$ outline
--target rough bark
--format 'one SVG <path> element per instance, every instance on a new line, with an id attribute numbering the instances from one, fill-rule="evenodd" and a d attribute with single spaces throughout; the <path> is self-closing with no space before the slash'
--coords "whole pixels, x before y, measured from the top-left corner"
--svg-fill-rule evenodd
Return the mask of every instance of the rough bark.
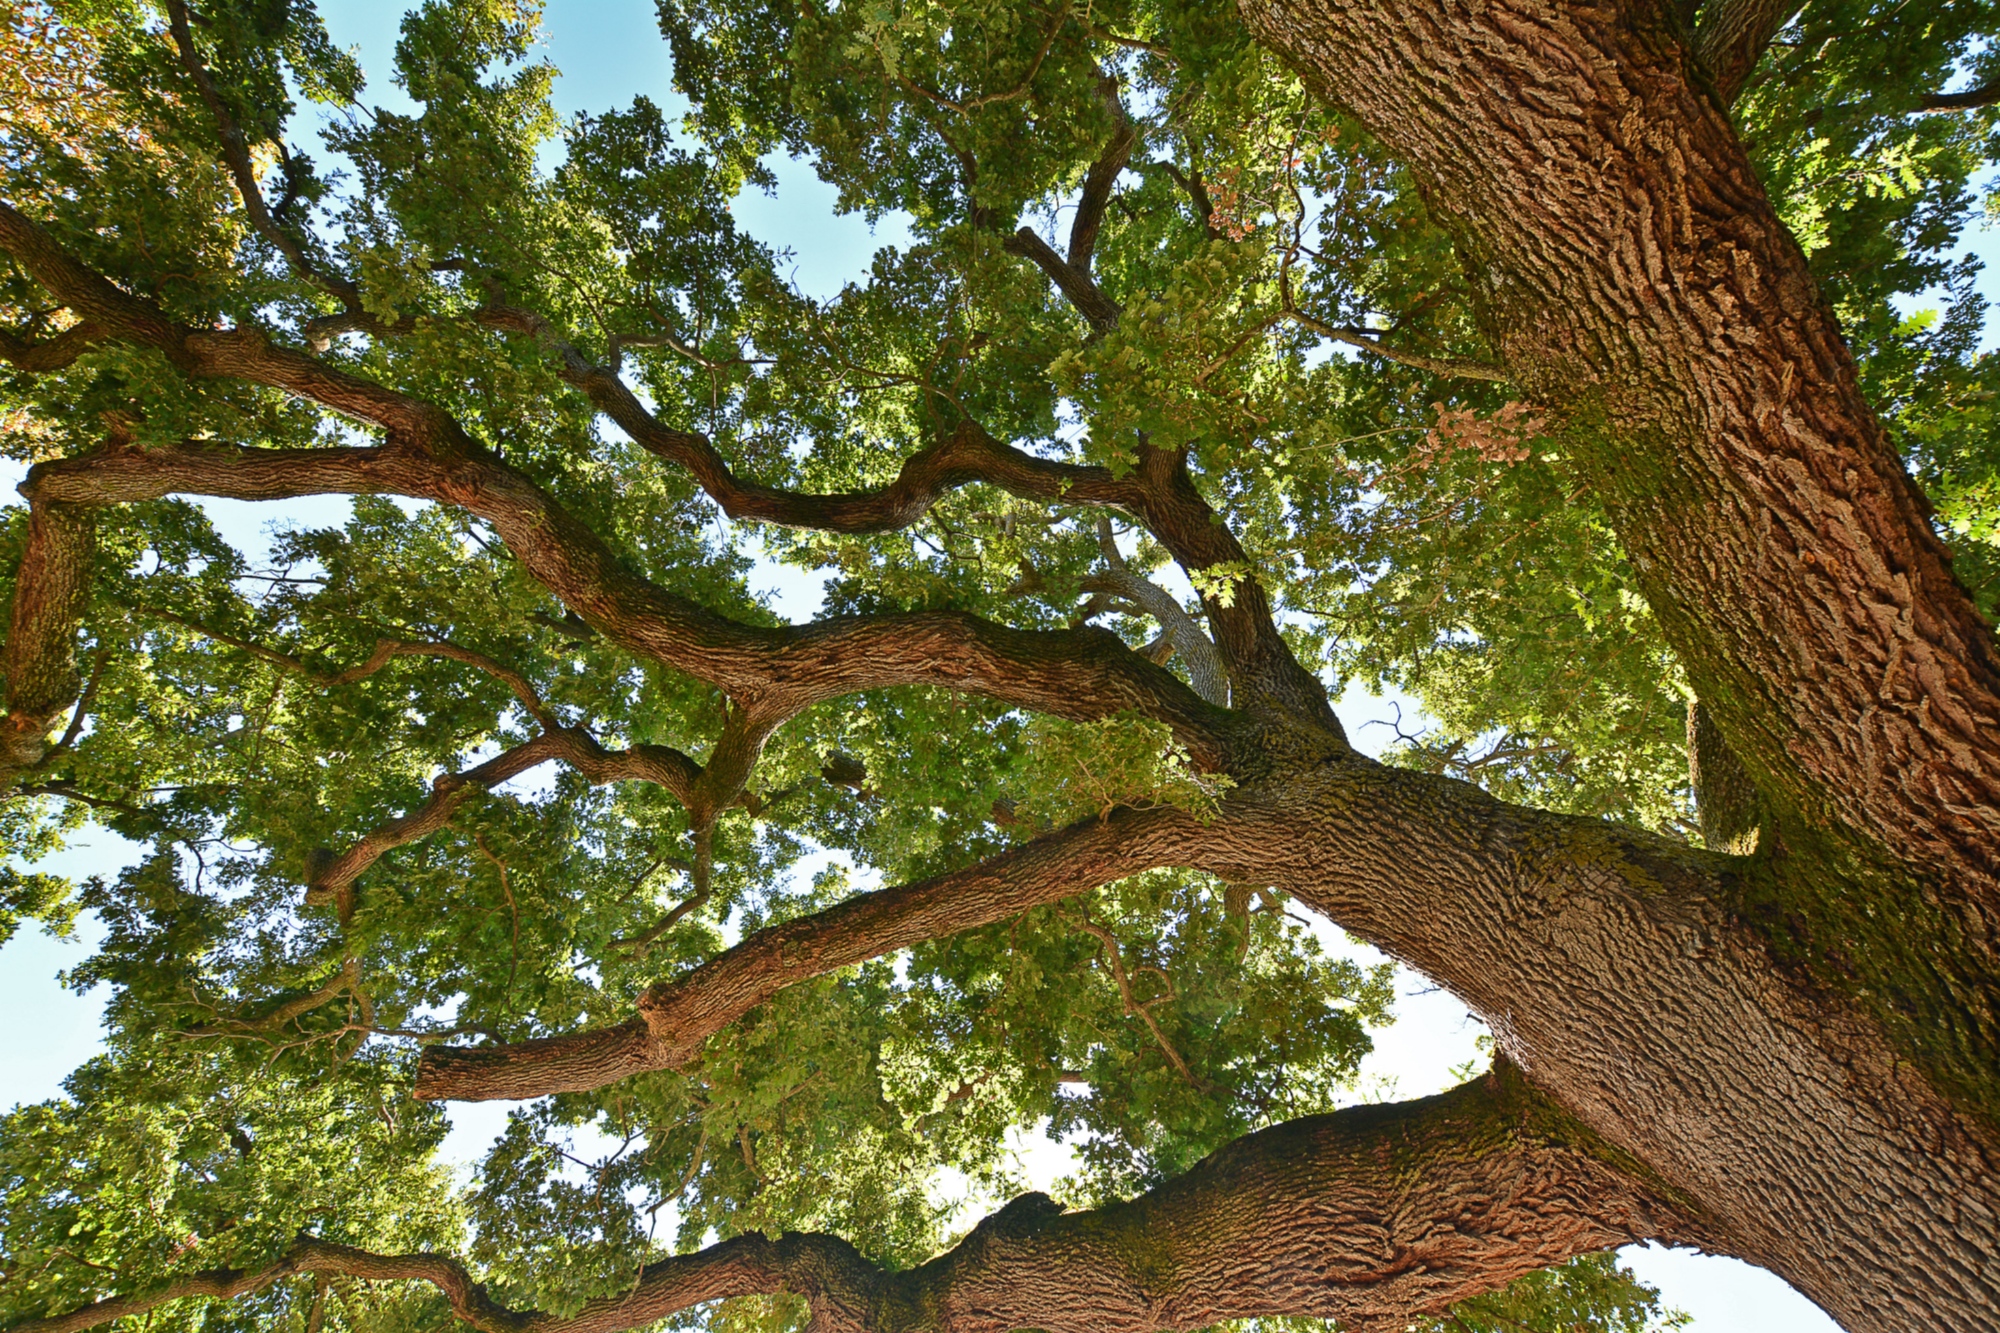
<path id="1" fill-rule="evenodd" d="M 381 1256 L 306 1239 L 263 1271 L 202 1274 L 169 1290 L 110 1300 L 63 1316 L 17 1324 L 8 1333 L 73 1333 L 184 1295 L 238 1295 L 302 1272 L 433 1283 L 446 1297 L 456 1318 L 485 1333 L 609 1333 L 644 1326 L 700 1303 L 743 1294 L 784 1291 L 809 1299 L 814 1333 L 1005 1333 L 1025 1326 L 1055 1333 L 1148 1333 L 1267 1315 L 1312 1315 L 1354 1328 L 1387 1330 L 1538 1268 L 1636 1239 L 1702 1242 L 1705 1227 L 1658 1185 L 1502 1067 L 1485 1078 L 1421 1102 L 1358 1108 L 1288 1123 L 1241 1139 L 1145 1197 L 1091 1212 L 1068 1214 L 1042 1194 L 1024 1196 L 989 1218 L 949 1252 L 912 1270 L 885 1273 L 844 1240 L 822 1235 L 740 1236 L 702 1251 L 649 1264 L 628 1292 L 595 1300 L 568 1318 L 502 1307 L 454 1261 L 433 1255 Z"/>
<path id="2" fill-rule="evenodd" d="M 76 699 L 81 683 L 76 667 L 74 645 L 76 626 L 88 599 L 94 522 L 87 508 L 47 503 L 31 507 L 27 537 L 18 573 L 7 641 L 0 653 L 0 672 L 4 672 L 4 694 L 0 706 L 0 792 L 11 786 L 49 754 L 51 730 Z"/>
<path id="3" fill-rule="evenodd" d="M 1694 88 L 1665 12 L 1647 5 L 1560 6 L 1529 0 L 1483 6 L 1248 2 L 1243 11 L 1255 30 L 1328 95 L 1355 111 L 1412 169 L 1432 208 L 1457 235 L 1475 271 L 1489 329 L 1517 382 L 1567 414 L 1588 476 L 1608 506 L 1665 630 L 1733 748 L 1789 809 L 1859 832 L 1974 901 L 1984 938 L 2000 891 L 2000 673 L 1990 632 L 1955 579 L 1918 497 L 1861 393 L 1837 326 L 1720 109 Z"/>
<path id="4" fill-rule="evenodd" d="M 2000 667 L 1991 633 L 1954 577 L 1919 496 L 1862 396 L 1838 327 L 1715 100 L 1696 84 L 1671 13 L 1656 5 L 1508 0 L 1485 5 L 1245 0 L 1245 18 L 1318 89 L 1354 112 L 1408 165 L 1434 214 L 1457 237 L 1488 333 L 1514 380 L 1563 420 L 1576 470 L 1604 503 L 1659 621 L 1705 706 L 1772 812 L 1788 867 L 1760 888 L 1771 929 L 1829 977 L 1843 977 L 1951 1093 L 2000 1119 L 1992 1075 L 2000 1056 Z"/>
<path id="5" fill-rule="evenodd" d="M 1687 740 L 1691 786 L 1695 794 L 1697 813 L 1705 847 L 1712 850 L 1746 856 L 1756 851 L 1760 825 L 1766 816 L 1751 779 L 1736 756 L 1729 750 L 1712 718 L 1697 700 L 1688 705 Z"/>
<path id="6" fill-rule="evenodd" d="M 1989 1126 L 1941 1096 L 1864 1008 L 1780 963 L 1757 928 L 1734 910 L 1755 865 L 1614 825 L 1510 807 L 1459 781 L 1379 766 L 1323 739 L 1321 758 L 1267 789 L 1245 789 L 1217 828 L 1183 860 L 1232 882 L 1274 884 L 1447 986 L 1489 1022 L 1510 1060 L 1581 1123 L 1644 1167 L 1707 1228 L 1705 1244 L 1772 1268 L 1854 1330 L 2000 1329 L 2000 1151 Z M 782 948 L 752 940 L 673 987 L 689 1042 L 800 977 L 899 948 L 912 940 L 892 896 L 879 906 L 864 897 L 785 927 L 792 940 L 825 931 L 818 956 L 779 971 Z M 998 917 L 939 892 L 921 929 L 932 935 Z M 532 1059 L 514 1065 L 512 1096 L 551 1090 L 526 1078 Z M 1024 893 L 1008 911 L 1043 900 Z"/>
<path id="7" fill-rule="evenodd" d="M 716 959 L 614 1032 L 558 1039 L 567 1055 L 431 1052 L 431 1096 L 453 1077 L 492 1096 L 593 1085 L 672 1061 L 784 984 L 1159 863 L 1282 887 L 1451 988 L 1491 1022 L 1508 1056 L 1592 1143 L 1588 1169 L 1477 1176 L 1475 1195 L 1505 1203 L 1494 1225 L 1464 1225 L 1452 1163 L 1337 1117 L 1341 1168 L 1286 1178 L 1278 1167 L 1320 1160 L 1297 1127 L 1232 1147 L 1175 1189 L 1191 1231 L 1158 1212 L 1136 1242 L 1094 1248 L 1083 1223 L 1014 1213 L 985 1228 L 977 1262 L 934 1289 L 867 1277 L 833 1242 L 793 1243 L 802 1266 L 750 1239 L 710 1256 L 730 1281 L 811 1288 L 827 1327 L 1006 1326 L 1154 1328 L 1263 1313 L 1403 1316 L 1551 1259 L 1648 1231 L 1670 1198 L 1677 1231 L 1776 1269 L 1853 1329 L 2000 1328 L 2000 1160 L 1988 1096 L 1999 1047 L 1991 995 L 2000 870 L 2000 685 L 1992 646 L 1859 391 L 1839 334 L 1664 9 L 1507 0 L 1484 4 L 1247 0 L 1252 26 L 1401 155 L 1466 255 L 1508 377 L 1563 416 L 1580 473 L 1600 494 L 1697 689 L 1789 843 L 1750 860 L 1697 852 L 1628 830 L 1510 808 L 1458 783 L 1374 766 L 1347 749 L 1316 681 L 1289 656 L 1254 578 L 1204 608 L 1248 726 L 1102 634 L 1035 635 L 948 613 L 842 620 L 776 631 L 732 624 L 638 577 L 533 482 L 483 450 L 443 411 L 245 330 L 189 330 L 86 271 L 20 215 L 0 205 L 0 244 L 93 334 L 159 349 L 187 376 L 235 378 L 301 395 L 383 431 L 382 447 L 359 449 L 118 448 L 36 469 L 27 489 L 41 512 L 188 492 L 244 498 L 389 491 L 462 507 L 489 520 L 528 569 L 595 629 L 636 653 L 721 685 L 763 719 L 856 689 L 919 682 L 975 691 L 1062 717 L 1101 717 L 1130 707 L 1169 722 L 1202 760 L 1246 780 L 1217 825 L 1150 847 L 1129 813 L 951 878 L 857 900 Z M 529 320 L 495 310 L 488 321 L 544 339 L 570 381 L 655 454 L 686 468 L 733 513 L 858 531 L 909 523 L 942 488 L 976 479 L 1119 507 L 1144 521 L 1190 571 L 1243 560 L 1175 455 L 1148 448 L 1127 479 L 1030 460 L 965 428 L 916 456 L 897 485 L 867 496 L 789 496 L 737 480 L 705 440 L 661 426 L 615 380 Z M 73 694 L 74 608 L 36 622 L 31 677 Z M 1852 927 L 1852 986 L 1832 990 L 1798 959 L 1827 961 L 1831 926 Z M 1302 1242 L 1264 1202 L 1343 1221 Z M 1872 934 L 1865 921 L 1879 902 L 1896 915 Z M 1480 1132 L 1446 1116 L 1460 1145 Z M 68 607 L 54 583 L 32 597 Z"/>
<path id="8" fill-rule="evenodd" d="M 1651 1169 L 1711 1219 L 1726 1251 L 1774 1270 L 1852 1330 L 2000 1329 L 2000 1157 L 1990 1123 L 1939 1093 L 1864 1003 L 1822 987 L 1775 955 L 1761 928 L 1736 910 L 1762 867 L 1595 823 L 1520 812 L 1456 782 L 1345 761 L 1326 767 L 1308 804 L 1266 837 L 1261 873 L 1356 934 L 1425 972 L 1488 1020 L 1500 1044 L 1541 1091 Z"/>

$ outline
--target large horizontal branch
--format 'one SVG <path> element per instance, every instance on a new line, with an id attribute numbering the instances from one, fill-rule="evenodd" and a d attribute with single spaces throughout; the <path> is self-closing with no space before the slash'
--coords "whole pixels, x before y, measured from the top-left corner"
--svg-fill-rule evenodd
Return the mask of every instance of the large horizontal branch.
<path id="1" fill-rule="evenodd" d="M 178 323 L 149 302 L 125 292 L 69 254 L 51 235 L 11 206 L 0 201 L 0 246 L 26 273 L 85 324 L 101 329 L 104 335 L 157 349 L 184 374 L 199 378 L 232 378 L 283 390 L 388 432 L 400 443 L 444 458 L 478 450 L 451 415 L 434 405 L 332 367 L 306 353 L 274 344 L 255 328 L 197 329 Z"/>
<path id="2" fill-rule="evenodd" d="M 810 1302 L 812 1333 L 1007 1333 L 1025 1327 L 1060 1333 L 1151 1333 L 1257 1317 L 1314 1316 L 1362 1329 L 1393 1328 L 1572 1257 L 1643 1239 L 1702 1240 L 1701 1228 L 1502 1064 L 1489 1076 L 1424 1101 L 1362 1107 L 1288 1123 L 1236 1140 L 1187 1174 L 1134 1201 L 1071 1214 L 1043 1195 L 1025 1195 L 985 1220 L 952 1250 L 916 1268 L 887 1273 L 844 1240 L 825 1235 L 739 1236 L 699 1252 L 648 1263 L 627 1291 L 593 1300 L 569 1318 L 505 1309 L 454 1260 L 432 1255 L 379 1256 L 307 1238 L 259 1273 L 221 1270 L 142 1296 L 114 1298 L 66 1315 L 16 1324 L 7 1333 L 73 1333 L 186 1296 L 236 1297 L 298 1273 L 433 1284 L 459 1320 L 484 1333 L 622 1333 L 710 1301 L 759 1293 L 792 1293 Z"/>
<path id="3" fill-rule="evenodd" d="M 113 336 L 157 348 L 189 376 L 235 379 L 282 389 L 383 429 L 389 438 L 381 449 L 255 450 L 197 445 L 143 450 L 116 448 L 35 469 L 26 488 L 47 500 L 113 504 L 181 491 L 246 499 L 287 498 L 316 493 L 397 493 L 463 508 L 487 520 L 529 572 L 590 625 L 628 650 L 717 685 L 762 716 L 782 718 L 830 697 L 897 684 L 931 684 L 978 693 L 1059 716 L 1090 719 L 1132 710 L 1166 721 L 1196 753 L 1215 757 L 1218 713 L 1168 672 L 1127 649 L 1106 631 L 1037 634 L 954 613 L 842 618 L 782 629 L 745 627 L 645 580 L 534 482 L 475 443 L 449 414 L 427 402 L 331 368 L 307 353 L 274 345 L 256 330 L 207 331 L 182 326 L 80 264 L 35 223 L 0 203 L 0 246 L 80 320 L 99 324 Z"/>
<path id="4" fill-rule="evenodd" d="M 1213 751 L 1214 711 L 1169 673 L 1132 653 L 1105 631 L 1033 634 L 950 613 L 832 620 L 781 631 L 737 625 L 636 575 L 592 532 L 526 477 L 482 449 L 448 413 L 426 402 L 335 369 L 306 353 L 274 345 L 258 330 L 198 330 L 180 324 L 81 265 L 34 222 L 0 203 L 0 246 L 76 316 L 126 340 L 157 348 L 189 376 L 236 379 L 285 390 L 385 430 L 383 449 L 267 450 L 116 450 L 35 470 L 45 481 L 119 463 L 124 483 L 147 471 L 149 484 L 82 488 L 68 498 L 90 504 L 156 497 L 176 489 L 239 498 L 282 498 L 315 493 L 400 493 L 462 507 L 488 520 L 529 572 L 594 627 L 632 651 L 718 685 L 755 708 L 789 714 L 824 698 L 894 684 L 938 683 L 1067 717 L 1093 718 L 1131 709 L 1167 721 L 1196 752 Z M 1233 597 L 1206 599 L 1218 643 L 1240 679 L 1239 698 L 1272 700 L 1337 730 L 1320 685 L 1290 658 L 1254 579 L 1244 575 Z M 1192 572 L 1227 563 L 1248 566 L 1174 457 L 1141 470 L 1143 497 L 1114 486 L 1099 502 L 1128 504 L 1142 497 L 1147 524 Z M 1046 493 L 1090 503 L 1109 473 L 1054 464 L 979 439 L 966 441 L 1002 465 L 996 471 Z M 662 428 L 613 377 L 590 378 L 620 409 L 613 417 L 699 463 L 705 441 Z M 151 468 L 144 459 L 171 454 L 179 466 Z M 932 494 L 950 469 L 939 466 Z"/>
<path id="5" fill-rule="evenodd" d="M 1180 809 L 1117 809 L 959 871 L 850 899 L 827 910 L 762 930 L 677 981 L 655 985 L 640 998 L 637 1016 L 616 1027 L 490 1048 L 430 1046 L 421 1057 L 415 1095 L 426 1100 L 516 1099 L 598 1087 L 637 1073 L 679 1066 L 695 1058 L 707 1039 L 789 985 L 935 938 L 987 924 L 1143 871 L 1197 859 L 1207 842 L 1226 836 L 1226 819 L 1205 824 Z"/>
<path id="6" fill-rule="evenodd" d="M 1023 631 L 955 611 L 847 617 L 782 628 L 747 626 L 718 615 L 639 576 L 527 477 L 483 452 L 442 460 L 408 447 L 261 450 L 195 442 L 146 449 L 114 448 L 34 468 L 22 491 L 43 502 L 87 505 L 135 502 L 180 492 L 260 501 L 318 494 L 401 494 L 463 508 L 488 521 L 532 575 L 595 629 L 640 657 L 669 665 L 720 687 L 769 724 L 819 702 L 867 689 L 922 683 L 976 693 L 1057 716 L 1089 721 L 1130 710 L 1166 722 L 1200 760 L 1218 762 L 1227 716 L 1104 630 Z"/>

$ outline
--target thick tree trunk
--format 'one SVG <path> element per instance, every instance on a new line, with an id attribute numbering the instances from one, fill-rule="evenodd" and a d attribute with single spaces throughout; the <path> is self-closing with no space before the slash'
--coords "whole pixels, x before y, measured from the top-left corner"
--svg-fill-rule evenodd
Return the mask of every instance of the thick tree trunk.
<path id="1" fill-rule="evenodd" d="M 1999 1121 L 2000 679 L 1992 634 L 1955 580 L 1919 497 L 1862 396 L 1838 327 L 1663 6 L 1538 0 L 1242 0 L 1247 22 L 1315 87 L 1359 116 L 1404 162 L 1465 257 L 1486 326 L 1515 383 L 1562 417 L 1574 468 L 1599 494 L 1697 691 L 1772 816 L 1776 844 L 1728 872 L 1732 888 L 1671 928 L 1656 904 L 1589 884 L 1543 882 L 1531 864 L 1513 888 L 1453 883 L 1453 870 L 1332 881 L 1303 860 L 1291 882 L 1310 903 L 1448 985 L 1488 1018 L 1540 1088 L 1701 1201 L 1739 1254 L 1776 1269 L 1853 1329 L 2000 1328 L 1993 1127 Z M 1386 811 L 1354 822 L 1335 798 L 1325 839 L 1299 840 L 1335 865 L 1352 864 L 1344 843 L 1379 837 Z"/>
<path id="2" fill-rule="evenodd" d="M 1954 578 L 1919 497 L 1858 390 L 1850 355 L 1793 239 L 1775 214 L 1724 114 L 1693 80 L 1669 9 L 1649 4 L 1353 0 L 1243 0 L 1247 22 L 1315 86 L 1359 116 L 1410 168 L 1436 216 L 1458 237 L 1489 331 L 1516 383 L 1564 416 L 1580 470 L 1608 506 L 1654 608 L 1706 706 L 1780 814 L 1797 825 L 1845 830 L 1944 887 L 1969 945 L 1990 960 L 2000 917 L 2000 668 L 1991 634 Z"/>

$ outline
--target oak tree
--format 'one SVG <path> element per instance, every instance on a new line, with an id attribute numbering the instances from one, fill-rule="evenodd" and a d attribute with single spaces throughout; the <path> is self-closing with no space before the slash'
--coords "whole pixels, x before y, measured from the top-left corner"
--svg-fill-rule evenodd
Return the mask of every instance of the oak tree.
<path id="1" fill-rule="evenodd" d="M 359 69 L 300 0 L 55 0 L 8 6 L 0 286 L 9 456 L 33 464 L 4 528 L 4 829 L 29 854 L 94 818 L 151 849 L 133 870 L 76 886 L 17 865 L 0 886 L 7 923 L 94 909 L 109 935 L 73 981 L 112 984 L 111 1044 L 55 1101 L 11 1114 L 0 1153 L 8 1327 L 637 1329 L 1140 1330 L 1317 1318 L 1353 1328 L 1644 1328 L 1656 1303 L 1601 1253 L 1649 1237 L 1765 1264 L 1854 1330 L 2000 1328 L 2000 658 L 2000 456 L 1974 263 L 1953 258 L 1996 150 L 1994 6 L 1965 0 L 1253 0 L 660 2 L 684 117 L 652 100 L 560 121 L 530 7 L 507 0 L 433 0 L 404 19 L 395 75 L 406 109 L 366 108 Z M 1304 908 L 1446 985 L 1492 1027 L 1493 1068 L 1425 1100 L 1350 1105 L 1390 978 L 1321 948 Z M 908 221 L 862 281 L 817 299 L 729 211 L 781 153 L 809 161 L 851 211 Z M 934 1186 L 947 1169 L 997 1203 L 1019 1189 L 1007 1135 L 1044 1124 L 1082 1155 L 1063 1201 L 1022 1193 L 962 1234 Z M 1341 681 L 1406 690 L 1432 719 L 1377 761 L 1357 751 L 1328 700 Z M 445 1101 L 522 1101 L 468 1190 L 431 1162 Z M 345 496 L 248 553 L 218 530 L 212 501 L 293 502 Z M 823 611 L 791 624 L 751 589 L 758 559 L 825 576 Z"/>

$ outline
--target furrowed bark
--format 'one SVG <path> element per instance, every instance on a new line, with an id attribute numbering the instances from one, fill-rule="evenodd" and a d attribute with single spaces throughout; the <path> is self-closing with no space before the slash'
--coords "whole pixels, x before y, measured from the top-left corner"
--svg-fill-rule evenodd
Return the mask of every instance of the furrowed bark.
<path id="1" fill-rule="evenodd" d="M 932 939 L 995 921 L 1158 866 L 1187 863 L 1209 841 L 1228 837 L 1227 818 L 1206 825 L 1178 808 L 1139 811 L 1121 807 L 962 870 L 851 899 L 822 912 L 765 929 L 672 983 L 656 984 L 641 996 L 635 1018 L 609 1029 L 492 1047 L 428 1047 L 420 1058 L 415 1094 L 421 1100 L 517 1099 L 594 1088 L 645 1071 L 676 1067 L 695 1059 L 707 1039 L 789 985 Z"/>
<path id="2" fill-rule="evenodd" d="M 172 1291 L 99 1303 L 65 1316 L 16 1324 L 7 1333 L 72 1333 L 188 1294 L 235 1295 L 296 1273 L 329 1273 L 369 1280 L 418 1280 L 438 1286 L 459 1319 L 484 1333 L 621 1333 L 717 1298 L 784 1291 L 809 1300 L 813 1333 L 1006 1333 L 1024 1327 L 1059 1333 L 1150 1333 L 1244 1318 L 1293 1315 L 1337 1319 L 1346 1327 L 1388 1329 L 1566 1259 L 1634 1240 L 1702 1241 L 1704 1223 L 1503 1067 L 1440 1097 L 1303 1119 L 1246 1136 L 1145 1197 L 1099 1210 L 1068 1215 L 1044 1195 L 1025 1195 L 987 1219 L 952 1250 L 914 1269 L 886 1273 L 844 1240 L 824 1235 L 740 1236 L 705 1250 L 648 1264 L 628 1292 L 594 1300 L 569 1319 L 503 1308 L 453 1260 L 430 1255 L 380 1256 L 306 1239 L 263 1273 L 203 1275 Z"/>
<path id="3" fill-rule="evenodd" d="M 1714 1223 L 1713 1247 L 1774 1270 L 1852 1330 L 2000 1330 L 2000 1138 L 1982 1117 L 1939 1092 L 1866 1000 L 1826 988 L 1775 952 L 1760 922 L 1740 906 L 1771 869 L 1766 863 L 1695 850 L 1636 829 L 1509 806 L 1457 781 L 1336 755 L 1262 813 L 1245 800 L 1232 838 L 1205 867 L 1233 883 L 1272 883 L 1450 990 L 1489 1023 L 1500 1046 L 1534 1084 L 1606 1140 L 1643 1163 Z"/>
<path id="4" fill-rule="evenodd" d="M 1352 110 L 1408 165 L 1436 216 L 1455 234 L 1473 274 L 1483 319 L 1515 382 L 1565 416 L 1579 474 L 1601 495 L 1662 627 L 1728 742 L 1789 827 L 1836 830 L 1941 886 L 1956 937 L 1989 977 L 2000 937 L 2000 667 L 1991 633 L 1956 580 L 1917 494 L 1858 387 L 1853 363 L 1797 245 L 1775 215 L 1721 108 L 1687 81 L 1687 60 L 1666 9 L 1633 3 L 1580 7 L 1514 0 L 1475 9 L 1373 0 L 1245 0 L 1246 20 L 1317 88 Z"/>
<path id="5" fill-rule="evenodd" d="M 1711 79 L 1723 107 L 1731 105 L 1747 83 L 1771 41 L 1788 19 L 1802 8 L 1801 0 L 1711 0 L 1700 9 L 1691 49 Z"/>
<path id="6" fill-rule="evenodd" d="M 0 673 L 4 673 L 4 709 L 0 709 L 0 793 L 12 787 L 50 753 L 50 736 L 64 713 L 76 704 L 81 682 L 75 662 L 75 637 L 89 595 L 95 519 L 86 508 L 56 503 L 31 505 L 26 542 L 16 580 L 7 641 L 0 653 Z"/>
<path id="7" fill-rule="evenodd" d="M 1540 1090 L 1649 1171 L 1713 1224 L 1707 1244 L 1777 1271 L 1852 1329 L 2000 1328 L 2000 1148 L 1989 1126 L 1940 1095 L 1862 1004 L 1826 990 L 1775 956 L 1759 927 L 1736 909 L 1759 864 L 1691 848 L 1633 828 L 1507 806 L 1464 782 L 1378 765 L 1321 736 L 1319 761 L 1302 758 L 1285 781 L 1240 789 L 1201 845 L 1182 849 L 1177 860 L 1233 883 L 1274 885 L 1447 987 L 1489 1022 L 1504 1051 Z M 698 993 L 709 979 L 697 971 L 678 986 L 680 1002 L 728 1017 L 739 1010 Z M 760 969 L 757 996 L 839 963 L 832 954 L 782 975 Z M 931 935 L 977 923 L 949 912 L 923 926 Z M 646 1039 L 637 1022 L 625 1034 L 635 1047 Z"/>

